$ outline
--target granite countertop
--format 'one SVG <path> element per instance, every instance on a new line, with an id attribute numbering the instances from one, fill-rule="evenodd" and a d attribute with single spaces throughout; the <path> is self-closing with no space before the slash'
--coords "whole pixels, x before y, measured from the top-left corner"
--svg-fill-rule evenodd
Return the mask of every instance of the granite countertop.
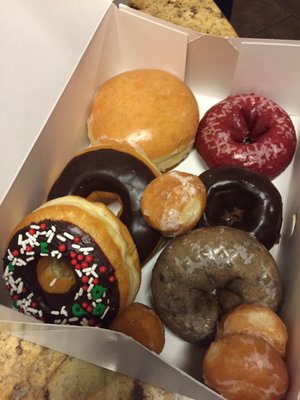
<path id="1" fill-rule="evenodd" d="M 66 400 L 75 398 L 80 399 L 122 399 L 145 400 L 149 399 L 166 400 L 189 400 L 185 397 L 169 393 L 164 390 L 125 376 L 48 349 L 0 332 L 0 386 L 1 400 L 12 399 L 33 400 L 31 399 Z M 212 0 L 132 0 L 127 3 L 137 9 L 176 24 L 204 33 L 220 36 L 233 37 L 237 35 L 233 28 Z"/>
<path id="2" fill-rule="evenodd" d="M 128 5 L 133 8 L 178 25 L 203 33 L 219 36 L 234 37 L 238 36 L 234 29 L 226 18 L 222 13 L 213 0 L 128 0 Z"/>

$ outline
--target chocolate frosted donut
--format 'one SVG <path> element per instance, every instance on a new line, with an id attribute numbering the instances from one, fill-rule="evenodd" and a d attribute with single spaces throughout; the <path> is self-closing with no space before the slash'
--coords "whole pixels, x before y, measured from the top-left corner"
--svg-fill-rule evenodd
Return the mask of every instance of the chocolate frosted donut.
<path id="1" fill-rule="evenodd" d="M 275 310 L 278 306 L 281 298 L 281 283 L 277 266 L 273 258 L 266 248 L 253 236 L 244 231 L 228 227 L 204 227 L 190 232 L 175 239 L 167 245 L 160 255 L 153 269 L 151 285 L 155 309 L 162 320 L 173 332 L 185 340 L 191 342 L 205 341 L 212 338 L 215 332 L 217 321 L 221 313 L 241 303 L 254 303 L 267 306 Z"/>
<path id="2" fill-rule="evenodd" d="M 122 207 L 118 216 L 123 223 L 127 226 L 132 236 L 137 248 L 141 262 L 144 262 L 158 246 L 161 238 L 160 234 L 146 223 L 141 212 L 141 196 L 148 183 L 161 174 L 156 168 L 146 157 L 139 154 L 132 148 L 127 145 L 114 142 L 105 142 L 100 145 L 89 148 L 78 154 L 67 164 L 53 185 L 49 193 L 48 200 L 68 195 L 75 195 L 87 198 L 93 193 L 104 194 L 107 198 L 107 193 L 114 194 L 122 202 Z"/>
<path id="3" fill-rule="evenodd" d="M 281 226 L 282 224 L 282 199 L 280 193 L 272 182 L 262 174 L 245 168 L 237 167 L 216 167 L 205 171 L 199 177 L 204 184 L 207 191 L 207 205 L 198 226 L 215 226 L 222 225 L 244 230 L 252 234 L 269 249 L 279 240 Z"/>

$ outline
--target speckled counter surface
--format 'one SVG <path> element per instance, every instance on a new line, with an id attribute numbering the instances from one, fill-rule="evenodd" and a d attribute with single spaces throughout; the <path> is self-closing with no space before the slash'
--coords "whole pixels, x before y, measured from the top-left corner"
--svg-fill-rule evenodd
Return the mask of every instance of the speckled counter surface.
<path id="1" fill-rule="evenodd" d="M 199 32 L 218 36 L 235 37 L 238 35 L 213 0 L 129 0 L 127 4 L 131 7 L 154 16 Z"/>

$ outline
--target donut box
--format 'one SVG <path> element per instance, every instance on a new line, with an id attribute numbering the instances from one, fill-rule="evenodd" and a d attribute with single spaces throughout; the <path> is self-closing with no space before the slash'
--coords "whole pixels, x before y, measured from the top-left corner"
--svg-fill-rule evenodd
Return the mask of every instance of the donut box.
<path id="1" fill-rule="evenodd" d="M 281 105 L 291 116 L 298 135 L 300 130 L 300 44 L 294 41 L 224 38 L 202 35 L 143 14 L 122 5 L 118 7 L 107 0 L 95 0 L 89 4 L 67 2 L 62 6 L 66 14 L 72 15 L 73 19 L 64 26 L 62 17 L 57 19 L 58 7 L 46 2 L 45 8 L 50 7 L 48 15 L 32 0 L 32 14 L 28 15 L 16 2 L 11 2 L 11 9 L 20 13 L 20 20 L 33 19 L 34 12 L 44 19 L 44 26 L 37 29 L 52 32 L 50 54 L 54 57 L 63 57 L 70 45 L 61 42 L 61 37 L 71 38 L 74 34 L 74 23 L 80 24 L 80 17 L 84 19 L 86 27 L 75 34 L 79 35 L 77 44 L 70 52 L 68 60 L 57 60 L 62 63 L 52 86 L 52 75 L 37 77 L 36 84 L 48 94 L 43 102 L 34 86 L 25 108 L 20 105 L 20 115 L 14 122 L 15 131 L 8 140 L 5 136 L 1 156 L 1 168 L 5 173 L 3 180 L 1 176 L 0 239 L 1 258 L 3 257 L 9 234 L 22 217 L 45 201 L 50 188 L 58 174 L 75 153 L 89 146 L 86 130 L 86 121 L 96 89 L 109 78 L 120 72 L 136 68 L 159 68 L 170 72 L 185 80 L 197 97 L 201 118 L 210 107 L 230 94 L 246 92 L 255 92 L 270 98 Z M 216 399 L 221 397 L 203 384 L 201 366 L 205 348 L 185 342 L 166 329 L 166 346 L 158 357 L 131 339 L 119 333 L 93 328 L 43 324 L 34 319 L 22 315 L 11 308 L 11 301 L 1 280 L 0 295 L 0 328 L 9 333 L 96 364 L 122 373 L 195 399 Z M 280 242 L 270 250 L 279 266 L 284 288 L 284 298 L 281 315 L 288 328 L 289 334 L 287 361 L 291 382 L 287 399 L 296 399 L 300 392 L 299 344 L 300 328 L 297 317 L 300 288 L 299 253 L 300 228 L 297 220 L 300 198 L 297 182 L 300 178 L 299 150 L 288 168 L 273 181 L 283 197 L 284 216 Z M 142 284 L 136 300 L 151 305 L 150 278 L 158 252 L 142 269 Z M 198 175 L 206 169 L 193 149 L 188 156 L 176 169 Z M 33 86 L 34 74 L 27 81 L 16 65 L 12 71 L 24 86 L 24 91 L 19 97 L 7 96 L 7 107 L 26 98 L 26 93 Z M 24 65 L 29 67 L 33 61 L 27 47 L 24 56 Z M 34 40 L 29 45 L 42 51 L 43 45 Z M 16 158 L 7 149 L 10 142 L 16 150 Z M 6 113 L 3 120 L 9 125 L 10 114 Z M 82 4 L 86 4 L 85 13 L 81 15 Z M 43 67 L 43 60 L 34 61 Z M 38 110 L 37 115 L 27 110 Z M 53 32 L 61 32 L 55 38 Z M 12 44 L 15 37 L 9 37 Z M 29 134 L 23 134 L 25 128 Z"/>

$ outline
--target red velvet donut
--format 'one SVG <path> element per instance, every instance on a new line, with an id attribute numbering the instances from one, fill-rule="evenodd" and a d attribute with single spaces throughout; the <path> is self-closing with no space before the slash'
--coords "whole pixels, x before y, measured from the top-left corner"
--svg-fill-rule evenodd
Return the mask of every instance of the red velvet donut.
<path id="1" fill-rule="evenodd" d="M 279 105 L 268 99 L 256 94 L 242 94 L 230 96 L 218 103 L 208 110 L 200 122 L 195 142 L 196 149 L 205 162 L 209 167 L 222 166 L 235 166 L 246 167 L 261 173 L 272 179 L 279 175 L 290 163 L 294 154 L 297 140 L 294 126 L 289 116 Z"/>

